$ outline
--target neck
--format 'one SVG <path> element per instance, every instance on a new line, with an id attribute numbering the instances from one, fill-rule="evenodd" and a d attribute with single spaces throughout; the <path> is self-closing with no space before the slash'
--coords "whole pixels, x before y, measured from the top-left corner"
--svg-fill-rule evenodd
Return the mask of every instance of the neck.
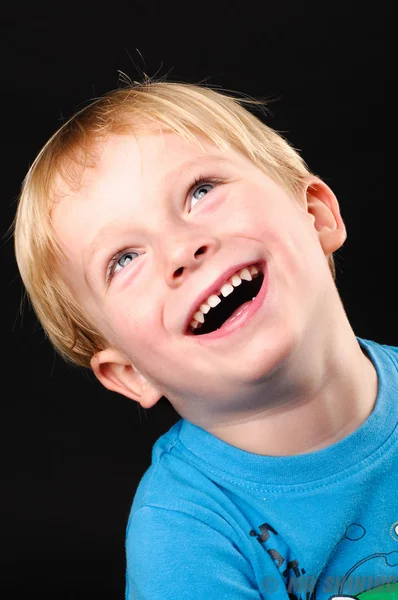
<path id="1" fill-rule="evenodd" d="M 312 343 L 296 352 L 297 356 L 306 356 L 305 362 L 292 356 L 272 383 L 263 394 L 267 401 L 255 402 L 256 410 L 249 415 L 232 418 L 227 422 L 202 427 L 222 440 L 246 451 L 262 455 L 281 456 L 304 454 L 325 448 L 337 442 L 356 430 L 370 415 L 376 402 L 378 386 L 377 375 L 374 365 L 361 348 L 347 320 L 341 331 L 327 334 L 323 351 L 322 345 Z M 272 407 L 269 403 L 269 398 L 276 399 Z"/>

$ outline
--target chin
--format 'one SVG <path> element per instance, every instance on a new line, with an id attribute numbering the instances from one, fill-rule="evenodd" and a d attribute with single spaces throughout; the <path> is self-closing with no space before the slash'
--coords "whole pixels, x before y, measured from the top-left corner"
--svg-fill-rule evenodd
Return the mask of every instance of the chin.
<path id="1" fill-rule="evenodd" d="M 299 345 L 298 337 L 284 327 L 282 331 L 275 328 L 266 332 L 242 352 L 241 362 L 235 371 L 237 376 L 239 372 L 239 379 L 244 381 L 249 384 L 253 384 L 260 383 L 277 374 L 279 370 L 285 367 Z"/>

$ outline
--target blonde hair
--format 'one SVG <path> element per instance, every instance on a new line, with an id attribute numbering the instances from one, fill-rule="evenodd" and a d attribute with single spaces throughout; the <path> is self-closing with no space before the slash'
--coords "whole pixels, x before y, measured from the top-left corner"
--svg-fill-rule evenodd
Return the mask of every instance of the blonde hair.
<path id="1" fill-rule="evenodd" d="M 95 165 L 95 150 L 108 134 L 144 133 L 150 125 L 175 133 L 194 143 L 199 133 L 222 149 L 230 147 L 244 154 L 271 177 L 294 195 L 302 190 L 303 182 L 311 173 L 304 161 L 283 137 L 246 109 L 244 105 L 262 105 L 261 101 L 235 97 L 198 85 L 146 80 L 111 92 L 95 100 L 78 112 L 59 129 L 44 146 L 30 168 L 23 183 L 15 221 L 15 251 L 20 274 L 30 300 L 43 329 L 57 350 L 64 358 L 82 366 L 89 367 L 92 356 L 106 346 L 106 340 L 84 312 L 61 277 L 57 268 L 63 252 L 51 222 L 51 212 L 59 180 L 66 182 L 73 187 L 79 186 L 79 179 L 86 167 Z M 333 257 L 329 257 L 330 268 L 335 278 Z"/>

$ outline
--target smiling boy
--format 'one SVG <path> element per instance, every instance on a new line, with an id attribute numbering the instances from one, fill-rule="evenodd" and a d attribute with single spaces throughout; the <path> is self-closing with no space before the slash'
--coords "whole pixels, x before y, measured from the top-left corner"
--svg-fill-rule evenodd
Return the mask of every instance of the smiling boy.
<path id="1" fill-rule="evenodd" d="M 54 345 L 67 358 L 92 369 L 102 385 L 150 408 L 164 395 L 182 417 L 154 446 L 151 466 L 144 475 L 134 499 L 127 532 L 127 599 L 242 598 L 330 597 L 338 591 L 337 581 L 357 562 L 360 575 L 398 575 L 392 560 L 360 567 L 363 556 L 398 551 L 397 446 L 397 349 L 357 338 L 347 318 L 334 281 L 333 254 L 345 242 L 346 232 L 334 192 L 315 175 L 287 142 L 229 97 L 198 86 L 154 82 L 112 92 L 77 114 L 53 136 L 37 158 L 26 178 L 16 220 L 16 253 L 21 274 L 37 314 Z M 349 537 L 354 523 L 366 533 Z M 367 579 L 356 593 L 375 587 Z"/>

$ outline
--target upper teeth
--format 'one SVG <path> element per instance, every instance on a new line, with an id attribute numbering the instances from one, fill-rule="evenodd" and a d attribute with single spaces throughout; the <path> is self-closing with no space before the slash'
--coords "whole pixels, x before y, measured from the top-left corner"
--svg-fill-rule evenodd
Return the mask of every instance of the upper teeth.
<path id="1" fill-rule="evenodd" d="M 190 323 L 191 328 L 194 329 L 201 327 L 205 320 L 204 315 L 208 313 L 211 309 L 221 303 L 221 300 L 219 296 L 226 297 L 232 293 L 235 287 L 241 285 L 242 280 L 251 281 L 255 275 L 259 274 L 259 270 L 255 265 L 243 268 L 240 272 L 233 275 L 224 283 L 217 294 L 210 295 L 205 302 L 200 305 L 199 310 L 194 313 L 192 321 Z"/>

